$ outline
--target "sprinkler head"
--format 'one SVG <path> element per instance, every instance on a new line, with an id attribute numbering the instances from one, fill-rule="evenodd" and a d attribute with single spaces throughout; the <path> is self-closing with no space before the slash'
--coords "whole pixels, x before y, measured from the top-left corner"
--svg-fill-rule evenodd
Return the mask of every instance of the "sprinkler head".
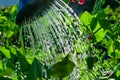
<path id="1" fill-rule="evenodd" d="M 32 16 L 40 7 L 41 9 L 45 6 L 47 5 L 45 4 L 51 3 L 49 2 L 53 0 L 19 0 L 18 11 L 18 13 L 16 17 L 15 22 L 18 24 L 25 23 L 22 21 L 24 21 L 30 18 L 31 16 L 32 18 Z"/>
<path id="2" fill-rule="evenodd" d="M 19 0 L 18 11 L 18 13 L 16 17 L 16 20 L 15 20 L 17 24 L 20 24 L 24 21 L 22 20 L 28 19 L 31 15 L 32 14 L 34 13 L 39 6 L 40 0 Z"/>

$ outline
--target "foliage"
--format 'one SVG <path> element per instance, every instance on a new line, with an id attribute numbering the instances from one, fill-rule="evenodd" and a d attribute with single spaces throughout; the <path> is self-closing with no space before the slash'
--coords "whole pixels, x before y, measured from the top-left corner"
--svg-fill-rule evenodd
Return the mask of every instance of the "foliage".
<path id="1" fill-rule="evenodd" d="M 90 69 L 91 71 L 93 66 L 93 71 L 97 71 L 99 72 L 95 73 L 94 74 L 97 80 L 98 79 L 107 79 L 114 78 L 116 80 L 120 79 L 119 70 L 119 65 L 120 46 L 119 48 L 120 42 L 120 35 L 119 31 L 120 27 L 120 22 L 119 13 L 118 15 L 114 15 L 114 13 L 117 13 L 118 10 L 117 9 L 115 10 L 116 12 L 112 12 L 112 16 L 111 13 L 108 11 L 112 9 L 108 6 L 104 9 L 101 9 L 100 6 L 98 6 L 99 2 L 99 0 L 96 6 L 98 7 L 96 7 L 95 7 L 92 14 L 86 11 L 80 16 L 80 19 L 83 24 L 86 28 L 86 30 L 84 30 L 85 34 L 87 34 L 86 36 L 88 39 L 89 48 L 87 60 L 86 59 L 89 70 Z M 93 58 L 95 58 L 95 61 L 93 61 Z M 96 61 L 97 58 L 97 63 Z M 116 67 L 118 68 L 115 68 Z"/>
<path id="2" fill-rule="evenodd" d="M 72 61 L 69 60 L 69 55 L 67 56 L 60 62 L 59 62 L 51 67 L 49 70 L 51 75 L 57 78 L 63 79 L 63 78 L 67 76 L 72 72 L 75 65 Z M 64 65 L 64 66 L 63 67 L 63 65 Z"/>
<path id="3" fill-rule="evenodd" d="M 40 62 L 39 58 L 35 57 L 28 49 L 26 52 L 26 54 L 23 49 L 24 42 L 20 42 L 19 39 L 21 40 L 22 37 L 20 32 L 20 34 L 18 34 L 20 31 L 20 29 L 16 23 L 14 22 L 15 16 L 17 12 L 17 7 L 16 5 L 14 6 L 5 8 L 0 10 L 0 80 L 42 80 L 43 78 L 48 78 L 48 80 L 51 76 L 58 75 L 54 77 L 60 78 L 58 77 L 63 78 L 69 75 L 72 71 L 75 65 L 74 64 L 71 60 L 67 57 L 64 58 L 63 61 L 57 63 L 52 66 L 47 66 L 48 65 L 42 64 L 45 62 Z M 65 71 L 68 73 L 63 74 L 63 72 L 57 75 L 57 74 L 53 72 L 56 70 L 58 71 L 59 70 L 59 66 L 64 66 L 60 68 L 63 71 L 67 70 Z M 53 67 L 55 65 L 57 66 Z M 62 65 L 65 64 L 67 65 Z M 48 74 L 45 73 L 47 72 Z M 42 52 L 41 53 L 42 55 Z M 47 77 L 46 76 L 47 74 Z M 59 76 L 60 75 L 62 76 Z"/>
<path id="4" fill-rule="evenodd" d="M 84 35 L 85 35 L 86 47 L 88 47 L 88 50 L 86 50 L 87 56 L 82 63 L 80 72 L 81 78 L 81 80 L 87 80 L 85 79 L 94 80 L 92 79 L 98 80 L 114 78 L 115 80 L 119 80 L 120 78 L 120 62 L 119 64 L 120 56 L 120 29 L 120 25 L 119 8 L 115 10 L 115 12 L 108 6 L 104 9 L 101 8 L 103 3 L 104 4 L 104 0 L 98 0 L 98 2 L 96 2 L 96 4 L 92 13 L 90 13 L 86 11 L 80 16 L 80 19 L 85 29 L 83 29 Z M 23 46 L 24 43 L 18 40 L 23 37 L 21 35 L 19 39 L 19 36 L 20 30 L 17 24 L 14 22 L 15 16 L 17 12 L 17 7 L 15 4 L 15 6 L 4 8 L 6 9 L 0 9 L 0 80 L 39 80 L 50 79 L 51 77 L 55 77 L 61 79 L 63 79 L 69 75 L 70 75 L 76 65 L 69 59 L 69 55 L 68 55 L 55 64 L 51 65 L 47 65 L 47 63 L 45 63 L 32 53 L 29 50 L 25 52 Z M 77 53 L 80 54 L 80 48 L 78 47 Z M 44 54 L 42 51 L 39 53 Z M 76 43 L 76 45 L 80 43 Z M 66 0 L 67 3 L 68 0 Z M 102 1 L 103 1 L 103 2 L 99 2 Z"/>

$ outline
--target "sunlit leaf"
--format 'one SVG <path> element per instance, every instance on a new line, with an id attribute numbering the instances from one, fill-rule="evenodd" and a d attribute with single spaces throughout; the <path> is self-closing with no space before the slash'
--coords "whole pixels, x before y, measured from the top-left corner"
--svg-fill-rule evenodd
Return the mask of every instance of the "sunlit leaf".
<path id="1" fill-rule="evenodd" d="M 13 5 L 15 6 L 12 6 L 11 12 L 12 18 L 12 20 L 14 20 L 17 13 L 18 8 L 17 5 Z"/>
<path id="2" fill-rule="evenodd" d="M 7 38 L 13 37 L 11 36 L 15 33 L 12 31 L 8 31 L 6 35 Z"/>
<path id="3" fill-rule="evenodd" d="M 113 44 L 114 46 L 114 41 L 111 39 L 107 41 L 106 44 L 108 51 L 108 55 L 110 56 L 114 49 L 114 48 Z"/>
<path id="4" fill-rule="evenodd" d="M 0 24 L 4 24 L 2 23 L 8 19 L 4 16 L 0 16 Z"/>
<path id="5" fill-rule="evenodd" d="M 3 69 L 3 65 L 1 60 L 0 62 L 0 70 L 4 70 Z M 0 72 L 1 74 L 1 71 Z"/>
<path id="6" fill-rule="evenodd" d="M 6 58 L 10 59 L 11 58 L 10 51 L 4 47 L 0 47 L 0 53 L 2 53 Z"/>
<path id="7" fill-rule="evenodd" d="M 10 30 L 14 32 L 18 30 L 18 27 L 14 22 L 10 21 L 8 22 L 9 26 L 8 24 L 9 30 Z"/>
<path id="8" fill-rule="evenodd" d="M 50 69 L 50 75 L 54 77 L 62 79 L 63 78 L 67 76 L 73 71 L 75 64 L 67 58 L 66 58 L 60 62 L 57 63 L 53 65 Z"/>
<path id="9" fill-rule="evenodd" d="M 99 30 L 94 34 L 97 41 L 98 42 L 100 42 L 105 36 L 107 31 L 103 31 L 105 30 L 102 28 Z"/>
<path id="10" fill-rule="evenodd" d="M 118 58 L 119 60 L 120 56 L 120 50 L 116 49 L 115 52 L 115 58 Z"/>
<path id="11" fill-rule="evenodd" d="M 80 19 L 82 23 L 86 26 L 90 25 L 92 19 L 92 15 L 88 12 L 86 11 L 81 15 Z"/>
<path id="12" fill-rule="evenodd" d="M 14 55 L 17 53 L 15 48 L 12 46 L 9 47 L 11 51 Z"/>

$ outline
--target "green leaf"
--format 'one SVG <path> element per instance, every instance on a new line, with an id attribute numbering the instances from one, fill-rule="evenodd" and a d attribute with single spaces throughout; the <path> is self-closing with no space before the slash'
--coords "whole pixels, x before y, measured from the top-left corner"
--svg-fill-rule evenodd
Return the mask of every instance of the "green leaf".
<path id="1" fill-rule="evenodd" d="M 90 25 L 92 19 L 92 15 L 88 12 L 86 11 L 81 15 L 80 19 L 82 23 L 86 26 Z"/>
<path id="2" fill-rule="evenodd" d="M 33 64 L 32 63 L 34 59 L 34 57 L 35 55 L 31 52 L 31 49 L 27 49 L 26 52 L 26 58 L 29 64 Z M 39 58 L 42 57 L 44 56 L 37 56 L 41 54 L 42 53 L 38 53 L 39 54 L 35 56 L 37 57 Z"/>
<path id="3" fill-rule="evenodd" d="M 11 52 L 15 55 L 17 53 L 15 48 L 13 46 L 9 46 Z"/>
<path id="4" fill-rule="evenodd" d="M 24 55 L 18 51 L 17 52 L 18 59 L 20 62 L 20 67 L 22 72 L 27 72 L 28 70 L 29 64 L 26 59 Z"/>
<path id="5" fill-rule="evenodd" d="M 9 19 L 10 21 L 11 17 L 11 14 L 8 12 L 4 12 L 2 16 L 6 16 L 8 20 Z"/>
<path id="6" fill-rule="evenodd" d="M 12 21 L 8 21 L 8 25 L 9 29 L 10 30 L 14 32 L 17 30 L 18 30 L 18 26 L 13 22 Z"/>
<path id="7" fill-rule="evenodd" d="M 102 28 L 101 29 L 97 31 L 94 35 L 98 43 L 99 41 L 100 43 L 101 39 L 102 41 L 105 36 L 107 31 L 103 31 L 105 30 Z"/>
<path id="8" fill-rule="evenodd" d="M 11 58 L 10 51 L 4 47 L 0 47 L 0 53 L 2 53 L 6 58 L 10 59 Z"/>
<path id="9" fill-rule="evenodd" d="M 91 21 L 90 26 L 91 30 L 94 31 L 95 27 L 96 29 L 97 23 L 97 19 L 93 17 Z"/>
<path id="10" fill-rule="evenodd" d="M 105 14 L 104 10 L 103 10 L 99 12 L 96 17 L 98 21 L 101 19 L 105 19 L 106 18 L 106 14 Z"/>
<path id="11" fill-rule="evenodd" d="M 6 22 L 7 18 L 4 16 L 0 16 L 0 24 L 3 24 L 5 20 Z"/>
<path id="12" fill-rule="evenodd" d="M 70 75 L 71 72 L 73 71 L 75 64 L 66 57 L 65 59 L 60 62 L 59 62 L 55 64 L 49 69 L 50 71 L 50 75 L 56 78 L 58 78 L 62 79 L 67 76 Z"/>
<path id="13" fill-rule="evenodd" d="M 108 56 L 113 57 L 115 55 L 112 55 L 112 54 L 114 50 L 114 41 L 111 39 L 103 39 L 103 42 L 106 46 L 108 50 Z"/>
<path id="14" fill-rule="evenodd" d="M 7 76 L 5 77 L 10 76 L 11 76 L 12 72 L 12 70 L 8 69 L 6 70 L 4 70 L 1 74 L 0 72 L 0 76 Z"/>
<path id="15" fill-rule="evenodd" d="M 118 50 L 115 50 L 115 58 L 116 58 L 120 59 L 120 50 L 116 49 Z"/>
<path id="16" fill-rule="evenodd" d="M 28 74 L 26 79 L 24 80 L 42 80 L 42 64 L 35 58 L 33 62 L 30 66 Z"/>
<path id="17" fill-rule="evenodd" d="M 111 28 L 109 27 L 110 25 L 110 21 L 107 19 L 105 18 L 107 17 L 103 9 L 102 11 L 100 11 L 97 15 L 97 17 L 96 17 L 100 24 L 102 28 L 107 29 Z"/>
<path id="18" fill-rule="evenodd" d="M 88 69 L 92 70 L 94 65 L 94 57 L 90 56 L 89 55 L 86 59 Z"/>
<path id="19" fill-rule="evenodd" d="M 119 47 L 120 43 L 119 40 L 117 41 L 115 41 L 114 46 L 115 44 L 115 48 L 120 50 L 120 45 Z"/>
<path id="20" fill-rule="evenodd" d="M 102 27 L 100 25 L 98 21 L 97 20 L 97 24 L 93 32 L 94 34 L 98 32 Z"/>
<path id="21" fill-rule="evenodd" d="M 0 70 L 3 70 L 3 65 L 1 60 L 0 63 Z M 0 73 L 1 73 L 1 72 L 0 71 Z"/>
<path id="22" fill-rule="evenodd" d="M 110 23 L 108 19 L 100 19 L 99 22 L 102 28 L 106 29 L 110 29 Z"/>
<path id="23" fill-rule="evenodd" d="M 11 12 L 12 18 L 12 20 L 14 20 L 17 13 L 18 8 L 17 5 L 13 5 L 15 6 L 12 6 Z"/>
<path id="24" fill-rule="evenodd" d="M 110 6 L 111 5 L 107 5 L 104 9 L 105 14 L 109 13 L 111 9 Z"/>
<path id="25" fill-rule="evenodd" d="M 6 77 L 0 76 L 0 80 L 13 80 L 11 79 Z"/>
<path id="26" fill-rule="evenodd" d="M 65 2 L 69 4 L 71 0 L 62 0 Z"/>
<path id="27" fill-rule="evenodd" d="M 14 32 L 9 30 L 6 35 L 7 38 L 13 37 L 11 36 L 15 33 Z"/>
<path id="28" fill-rule="evenodd" d="M 120 77 L 120 70 L 117 70 L 116 72 L 116 76 L 119 77 Z"/>
<path id="29" fill-rule="evenodd" d="M 105 2 L 105 0 L 96 0 L 94 8 L 92 14 L 95 14 L 101 10 L 102 6 Z"/>

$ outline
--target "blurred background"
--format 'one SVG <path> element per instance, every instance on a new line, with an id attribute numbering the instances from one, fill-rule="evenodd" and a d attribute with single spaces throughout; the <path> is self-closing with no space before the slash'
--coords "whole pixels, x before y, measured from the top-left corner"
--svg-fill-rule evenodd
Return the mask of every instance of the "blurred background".
<path id="1" fill-rule="evenodd" d="M 70 4 L 69 4 L 73 9 L 76 13 L 78 15 L 85 11 L 91 12 L 93 9 L 94 4 L 96 0 L 85 0 L 85 4 L 83 5 L 78 4 L 76 3 L 70 2 Z M 19 0 L 0 0 L 0 7 L 4 7 L 9 6 L 16 4 L 20 3 L 19 2 Z M 111 8 L 114 9 L 120 5 L 117 3 L 117 0 L 106 0 L 106 2 L 104 6 L 103 7 L 107 5 L 110 5 Z"/>
<path id="2" fill-rule="evenodd" d="M 15 5 L 13 4 L 18 4 L 18 1 L 20 0 L 0 0 L 0 6 L 4 7 L 6 6 Z"/>

